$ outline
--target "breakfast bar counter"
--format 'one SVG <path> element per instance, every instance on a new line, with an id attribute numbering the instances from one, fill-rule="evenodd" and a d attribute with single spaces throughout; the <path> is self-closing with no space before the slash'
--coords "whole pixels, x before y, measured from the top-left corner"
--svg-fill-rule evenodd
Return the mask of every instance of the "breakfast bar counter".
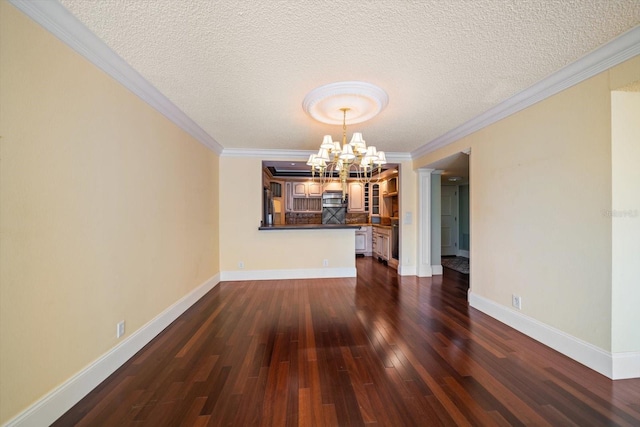
<path id="1" fill-rule="evenodd" d="M 332 230 L 339 229 L 358 229 L 363 225 L 357 224 L 288 224 L 285 225 L 260 226 L 258 230 L 266 230 L 270 231 L 281 230 L 316 230 L 328 229 Z"/>

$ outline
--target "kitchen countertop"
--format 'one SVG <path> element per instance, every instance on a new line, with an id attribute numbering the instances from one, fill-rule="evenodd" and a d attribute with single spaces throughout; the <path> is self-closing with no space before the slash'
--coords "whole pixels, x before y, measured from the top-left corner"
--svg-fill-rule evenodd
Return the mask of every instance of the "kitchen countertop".
<path id="1" fill-rule="evenodd" d="M 326 229 L 358 229 L 362 226 L 359 224 L 290 224 L 288 225 L 259 226 L 259 230 L 267 230 L 271 231 L 276 230 L 310 230 L 319 229 L 317 230 Z"/>

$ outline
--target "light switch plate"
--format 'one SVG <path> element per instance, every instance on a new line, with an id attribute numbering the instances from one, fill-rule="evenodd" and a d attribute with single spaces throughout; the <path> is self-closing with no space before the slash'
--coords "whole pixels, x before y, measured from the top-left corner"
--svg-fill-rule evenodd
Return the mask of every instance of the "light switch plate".
<path id="1" fill-rule="evenodd" d="M 405 215 L 404 220 L 404 224 L 408 225 L 412 223 L 412 213 L 410 212 L 406 212 Z"/>

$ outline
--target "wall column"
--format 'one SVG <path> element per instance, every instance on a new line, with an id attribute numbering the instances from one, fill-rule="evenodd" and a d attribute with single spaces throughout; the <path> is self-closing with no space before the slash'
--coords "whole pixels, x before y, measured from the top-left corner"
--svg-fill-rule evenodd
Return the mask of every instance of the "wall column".
<path id="1" fill-rule="evenodd" d="M 436 170 L 431 173 L 431 222 L 431 239 L 431 257 L 432 275 L 443 275 L 443 269 L 441 263 L 441 175 L 444 171 L 440 170 Z"/>
<path id="2" fill-rule="evenodd" d="M 418 169 L 418 202 L 417 241 L 417 277 L 431 277 L 433 273 L 431 265 L 431 173 L 434 169 Z"/>
<path id="3" fill-rule="evenodd" d="M 612 378 L 640 378 L 640 332 L 638 328 L 640 321 L 640 312 L 636 304 L 640 299 L 640 288 L 637 283 L 640 278 L 640 266 L 637 261 L 640 250 L 640 204 L 638 198 L 640 191 L 640 172 L 636 164 L 640 154 L 640 125 L 637 118 L 640 113 L 640 93 L 629 91 L 612 91 L 612 204 L 611 209 L 602 213 L 611 217 L 612 231 L 612 309 L 611 353 L 613 353 Z"/>

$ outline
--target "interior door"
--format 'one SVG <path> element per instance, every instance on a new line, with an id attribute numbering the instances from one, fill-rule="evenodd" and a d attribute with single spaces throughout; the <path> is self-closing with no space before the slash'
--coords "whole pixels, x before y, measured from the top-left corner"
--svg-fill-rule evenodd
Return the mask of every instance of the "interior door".
<path id="1" fill-rule="evenodd" d="M 441 186 L 441 255 L 457 255 L 458 249 L 458 190 L 457 186 Z"/>

